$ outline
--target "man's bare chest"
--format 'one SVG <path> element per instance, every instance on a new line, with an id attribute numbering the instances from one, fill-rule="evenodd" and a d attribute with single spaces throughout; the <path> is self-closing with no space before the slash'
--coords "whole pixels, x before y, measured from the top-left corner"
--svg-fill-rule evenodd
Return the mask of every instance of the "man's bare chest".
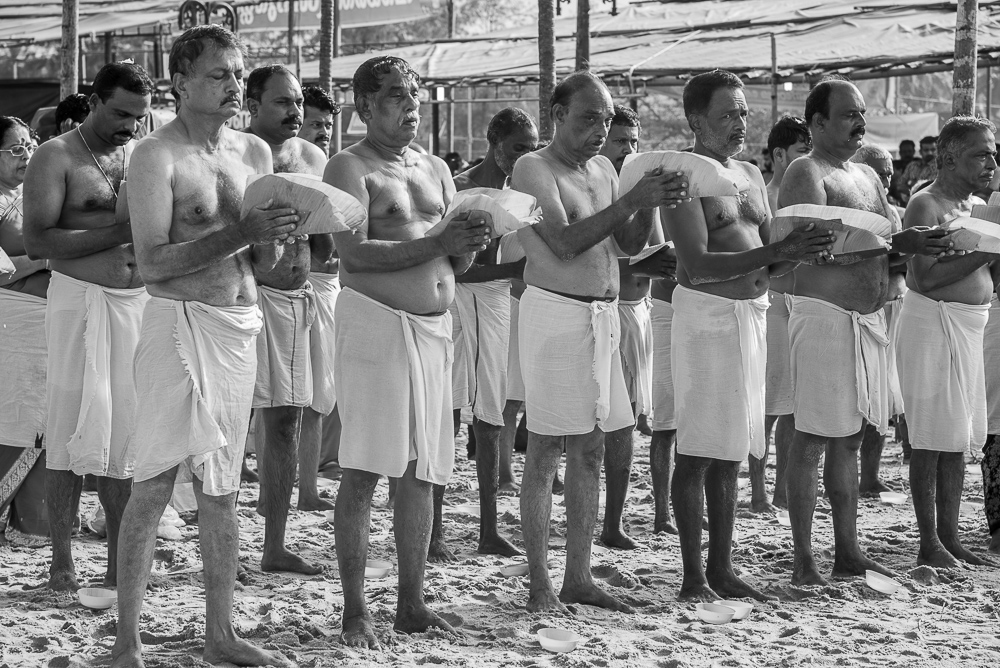
<path id="1" fill-rule="evenodd" d="M 588 178 L 582 178 L 578 176 L 572 176 L 557 178 L 560 198 L 570 224 L 587 218 L 607 208 L 613 203 L 611 183 L 593 175 Z"/>
<path id="2" fill-rule="evenodd" d="M 878 190 L 873 182 L 861 175 L 844 174 L 837 172 L 827 176 L 824 180 L 824 186 L 827 196 L 827 203 L 832 206 L 857 209 L 885 215 Z"/>
<path id="3" fill-rule="evenodd" d="M 766 220 L 766 210 L 763 203 L 762 195 L 759 190 L 753 188 L 742 192 L 734 197 L 711 197 L 702 199 L 703 212 L 705 217 L 707 229 L 710 232 L 737 225 L 749 226 L 755 229 L 760 227 Z"/>

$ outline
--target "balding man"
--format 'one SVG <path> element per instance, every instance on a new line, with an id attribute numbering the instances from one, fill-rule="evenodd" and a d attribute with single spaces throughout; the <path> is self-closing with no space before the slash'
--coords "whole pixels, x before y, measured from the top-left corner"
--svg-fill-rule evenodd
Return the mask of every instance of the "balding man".
<path id="1" fill-rule="evenodd" d="M 314 375 L 323 369 L 313 370 L 310 343 L 312 326 L 317 317 L 317 298 L 309 279 L 314 246 L 332 253 L 332 243 L 326 234 L 311 238 L 293 237 L 283 246 L 281 258 L 274 267 L 254 267 L 258 288 L 258 304 L 263 316 L 263 327 L 257 338 L 257 375 L 253 404 L 263 427 L 257 453 L 261 488 L 257 511 L 266 518 L 261 568 L 265 571 L 286 571 L 314 575 L 322 571 L 321 567 L 308 563 L 285 547 L 285 530 L 300 446 L 312 451 L 311 465 L 302 467 L 313 476 L 302 481 L 315 489 L 320 444 L 318 428 L 304 429 L 303 412 L 314 400 Z M 250 123 L 247 132 L 263 139 L 270 148 L 274 173 L 302 173 L 322 176 L 327 158 L 318 147 L 296 135 L 303 124 L 303 96 L 299 82 L 284 65 L 270 65 L 253 70 L 247 79 L 246 92 Z M 301 443 L 300 434 L 307 430 L 311 437 L 307 443 Z M 318 425 L 318 415 L 313 410 L 309 418 Z"/>
<path id="2" fill-rule="evenodd" d="M 987 411 L 983 337 L 989 315 L 990 298 L 1000 277 L 1000 255 L 975 252 L 944 262 L 921 256 L 911 258 L 906 292 L 900 314 L 897 353 L 902 392 L 909 415 L 909 430 L 911 442 L 910 485 L 920 538 L 918 563 L 940 568 L 957 568 L 960 560 L 977 566 L 988 563 L 961 545 L 958 522 L 966 466 L 965 455 L 969 448 L 982 448 L 987 438 Z M 989 120 L 958 115 L 945 123 L 937 140 L 937 153 L 940 163 L 935 181 L 910 199 L 904 220 L 905 227 L 941 225 L 958 215 L 970 216 L 973 205 L 983 203 L 972 193 L 989 185 L 997 166 L 994 126 Z"/>
<path id="3" fill-rule="evenodd" d="M 334 514 L 337 554 L 345 600 L 341 638 L 347 646 L 379 648 L 373 621 L 364 599 L 364 578 L 372 495 L 381 475 L 399 479 L 394 506 L 399 588 L 394 629 L 410 634 L 435 627 L 450 631 L 452 626 L 428 608 L 422 596 L 433 511 L 432 486 L 447 484 L 454 464 L 454 441 L 451 405 L 451 319 L 446 309 L 454 298 L 455 273 L 463 273 L 489 242 L 488 216 L 478 212 L 452 222 L 438 236 L 425 236 L 442 218 L 455 192 L 451 174 L 444 161 L 409 149 L 419 126 L 419 76 L 404 60 L 383 55 L 368 60 L 357 69 L 353 82 L 356 110 L 367 129 L 364 140 L 330 158 L 323 180 L 354 195 L 368 211 L 367 227 L 334 235 L 344 288 L 337 300 L 335 377 L 343 426 L 340 453 L 343 476 Z"/>
<path id="4" fill-rule="evenodd" d="M 856 524 L 858 491 L 857 454 L 867 422 L 875 425 L 883 434 L 888 424 L 888 398 L 885 389 L 887 335 L 883 310 L 889 284 L 889 258 L 884 255 L 840 265 L 836 258 L 823 264 L 799 265 L 796 272 L 789 327 L 796 430 L 789 458 L 786 482 L 795 553 L 792 577 L 793 584 L 825 584 L 813 557 L 811 546 L 812 515 L 815 509 L 819 462 L 825 453 L 825 487 L 831 502 L 836 539 L 833 575 L 844 577 L 863 574 L 867 570 L 890 572 L 864 555 L 858 543 Z M 805 203 L 860 209 L 890 218 L 891 212 L 877 175 L 870 168 L 849 161 L 861 145 L 865 128 L 865 102 L 855 85 L 838 79 L 818 83 L 807 99 L 805 109 L 813 140 L 813 152 L 790 165 L 779 193 L 779 207 Z M 926 253 L 946 252 L 950 245 L 943 231 L 915 227 L 892 235 L 893 250 L 898 253 L 918 251 Z M 905 257 L 893 256 L 893 263 L 905 262 Z"/>
<path id="5" fill-rule="evenodd" d="M 647 244 L 654 221 L 652 209 L 687 196 L 682 175 L 649 173 L 629 192 L 619 196 L 617 176 L 610 161 L 600 155 L 615 112 L 608 88 L 592 73 L 583 71 L 569 76 L 555 88 L 550 105 L 556 133 L 550 145 L 517 161 L 511 187 L 535 196 L 544 212 L 543 222 L 517 233 L 528 257 L 525 273 L 527 288 L 519 305 L 519 346 L 526 398 L 529 441 L 521 493 L 521 514 L 530 574 L 529 611 L 565 610 L 564 603 L 584 603 L 617 610 L 630 609 L 595 584 L 589 568 L 605 433 L 634 426 L 617 344 L 620 331 L 617 308 L 619 281 L 616 243 L 626 254 L 635 254 Z M 566 574 L 558 597 L 549 576 L 547 561 L 553 479 L 564 448 L 567 454 L 566 499 L 568 529 Z"/>
<path id="6" fill-rule="evenodd" d="M 752 450 L 760 457 L 764 451 L 764 413 L 767 291 L 770 272 L 780 275 L 791 270 L 799 260 L 819 258 L 832 246 L 832 235 L 826 230 L 798 229 L 780 242 L 769 243 L 770 217 L 764 180 L 756 166 L 732 158 L 744 149 L 748 112 L 741 79 L 728 71 L 716 70 L 690 78 L 683 91 L 684 110 L 695 137 L 694 151 L 744 176 L 749 187 L 732 197 L 704 197 L 662 212 L 666 230 L 676 245 L 678 285 L 671 298 L 674 311 L 671 335 L 672 372 L 677 414 L 677 451 L 672 492 L 684 570 L 679 598 L 687 600 L 752 597 L 761 601 L 770 598 L 736 576 L 731 558 L 740 465 Z M 701 566 L 702 516 L 707 501 L 709 532 L 708 568 Z"/>

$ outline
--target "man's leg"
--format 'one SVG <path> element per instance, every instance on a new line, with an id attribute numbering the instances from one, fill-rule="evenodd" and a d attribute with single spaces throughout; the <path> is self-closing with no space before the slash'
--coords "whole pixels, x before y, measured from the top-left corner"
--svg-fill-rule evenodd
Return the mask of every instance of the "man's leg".
<path id="1" fill-rule="evenodd" d="M 988 549 L 992 552 L 1000 554 L 1000 442 L 997 434 L 990 434 L 983 449 L 983 458 L 980 463 L 984 484 L 984 507 L 991 539 Z"/>
<path id="2" fill-rule="evenodd" d="M 978 557 L 973 554 L 960 543 L 958 522 L 966 467 L 964 452 L 941 452 L 938 457 L 937 478 L 937 534 L 945 549 L 958 559 L 977 566 L 994 564 Z"/>
<path id="3" fill-rule="evenodd" d="M 262 571 L 284 571 L 315 575 L 321 572 L 323 568 L 308 563 L 285 548 L 285 535 L 290 502 L 297 463 L 297 448 L 302 420 L 302 408 L 283 406 L 260 409 L 264 437 L 258 444 L 259 455 L 263 454 L 261 474 L 261 487 L 266 489 L 261 510 L 265 518 L 265 533 L 261 567 Z"/>
<path id="4" fill-rule="evenodd" d="M 908 429 L 904 413 L 896 416 L 896 433 L 897 439 L 901 444 L 903 455 L 903 461 L 906 462 L 910 461 L 912 454 L 912 450 L 908 435 Z"/>
<path id="5" fill-rule="evenodd" d="M 130 496 L 132 485 L 132 479 L 117 479 L 101 476 L 97 476 L 97 490 L 101 504 L 105 510 L 107 541 L 107 569 L 104 581 L 105 586 L 115 586 L 117 579 L 117 563 L 119 531 L 122 517 Z"/>
<path id="6" fill-rule="evenodd" d="M 635 430 L 646 436 L 652 436 L 653 432 L 652 428 L 649 425 L 647 416 L 641 412 L 637 417 L 637 420 Z"/>
<path id="7" fill-rule="evenodd" d="M 158 522 L 173 492 L 177 466 L 149 480 L 134 483 L 128 503 L 122 516 L 119 534 L 119 546 L 117 584 L 118 621 L 116 638 L 112 652 L 112 668 L 131 668 L 141 666 L 140 613 L 142 603 L 152 566 Z M 209 556 L 203 553 L 202 557 L 207 573 Z M 233 586 L 235 572 L 229 585 Z"/>
<path id="8" fill-rule="evenodd" d="M 52 542 L 52 558 L 48 588 L 55 590 L 76 590 L 80 588 L 75 576 L 75 569 L 72 555 L 71 536 L 73 528 L 79 509 L 79 501 L 82 488 L 82 478 L 71 471 L 54 470 L 50 469 L 46 471 L 46 498 L 50 535 Z"/>
<path id="9" fill-rule="evenodd" d="M 527 453 L 522 480 L 520 503 L 522 529 L 529 568 L 529 596 L 527 608 L 530 612 L 551 611 L 567 611 L 556 594 L 548 572 L 547 557 L 551 516 L 552 494 L 552 484 L 558 468 L 565 442 L 565 437 L 540 435 L 529 432 Z"/>
<path id="10" fill-rule="evenodd" d="M 519 492 L 519 487 L 515 481 L 512 469 L 512 456 L 514 448 L 514 442 L 517 425 L 517 415 L 522 405 L 521 401 L 508 400 L 503 411 L 504 425 L 501 431 L 500 442 L 499 477 L 498 496 L 516 496 Z"/>
<path id="11" fill-rule="evenodd" d="M 720 597 L 709 587 L 702 564 L 701 550 L 702 526 L 702 518 L 704 506 L 705 480 L 707 470 L 712 460 L 677 453 L 672 486 L 672 499 L 678 529 L 683 568 L 683 576 L 682 585 L 678 595 L 678 600 L 714 601 Z"/>
<path id="12" fill-rule="evenodd" d="M 323 511 L 332 510 L 334 506 L 330 501 L 320 498 L 317 485 L 322 436 L 322 428 L 323 416 L 311 408 L 307 407 L 303 409 L 298 452 L 299 490 L 297 509 L 304 511 Z"/>
<path id="13" fill-rule="evenodd" d="M 676 430 L 653 431 L 650 448 L 650 464 L 654 503 L 654 533 L 662 533 L 677 534 L 678 532 L 672 521 L 670 504 L 671 500 L 671 482 L 674 466 L 674 442 L 676 434 Z"/>
<path id="14" fill-rule="evenodd" d="M 473 429 L 476 434 L 477 445 L 476 456 L 477 477 L 479 485 L 480 515 L 479 543 L 477 551 L 481 554 L 496 554 L 504 556 L 516 556 L 522 553 L 508 541 L 499 535 L 497 521 L 497 500 L 501 451 L 500 441 L 503 428 L 474 418 Z"/>
<path id="15" fill-rule="evenodd" d="M 857 534 L 858 480 L 858 455 L 865 427 L 853 436 L 830 439 L 826 450 L 824 482 L 831 506 L 835 539 L 835 560 L 832 573 L 833 577 L 846 577 L 864 575 L 866 570 L 873 570 L 893 578 L 895 574 L 865 556 L 860 547 Z"/>
<path id="16" fill-rule="evenodd" d="M 344 608 L 342 621 L 341 642 L 349 647 L 379 649 L 380 645 L 375 633 L 374 624 L 364 597 L 364 572 L 367 558 L 372 496 L 379 479 L 377 474 L 351 469 L 344 469 L 340 487 L 335 505 L 335 541 L 340 577 L 344 593 Z"/>
<path id="17" fill-rule="evenodd" d="M 794 550 L 793 570 L 791 578 L 792 585 L 827 585 L 826 580 L 820 575 L 813 555 L 811 543 L 811 533 L 818 488 L 818 467 L 829 439 L 796 430 L 790 447 L 786 477 L 786 485 L 789 515 L 792 531 Z"/>
<path id="18" fill-rule="evenodd" d="M 397 502 L 394 509 L 394 530 L 396 549 L 398 557 L 398 593 L 396 617 L 393 630 L 405 633 L 421 633 L 433 626 L 450 632 L 455 631 L 450 625 L 426 606 L 423 594 L 424 576 L 430 541 L 430 530 L 432 510 L 432 488 L 443 487 L 419 480 L 415 477 L 416 461 L 411 461 L 403 476 L 397 480 Z"/>
<path id="19" fill-rule="evenodd" d="M 741 462 L 711 460 L 705 475 L 705 488 L 709 525 L 709 546 L 707 564 L 705 571 L 708 585 L 715 593 L 726 599 L 750 597 L 760 601 L 765 601 L 774 599 L 750 586 L 736 575 L 732 566 L 732 537 L 735 521 L 738 492 L 738 474 Z M 698 559 L 700 567 L 700 545 Z"/>
<path id="20" fill-rule="evenodd" d="M 881 458 L 885 443 L 885 437 L 879 433 L 876 426 L 870 424 L 866 426 L 860 450 L 860 466 L 861 476 L 859 488 L 860 495 L 867 497 L 877 497 L 882 492 L 891 490 L 879 478 L 879 473 Z"/>
<path id="21" fill-rule="evenodd" d="M 772 505 L 779 508 L 788 508 L 786 481 L 789 453 L 792 446 L 792 440 L 795 434 L 795 422 L 794 415 L 789 414 L 777 417 L 774 436 L 776 463 L 776 473 Z"/>
<path id="22" fill-rule="evenodd" d="M 955 568 L 959 566 L 958 560 L 944 547 L 938 535 L 936 513 L 936 505 L 939 451 L 919 449 L 912 452 L 909 471 L 911 491 L 920 539 L 917 563 L 921 565 L 928 565 L 939 568 Z"/>
<path id="23" fill-rule="evenodd" d="M 633 438 L 634 425 L 607 433 L 604 439 L 604 465 L 606 484 L 606 497 L 605 512 L 601 540 L 605 545 L 626 550 L 636 549 L 638 545 L 631 537 L 626 534 L 622 522 L 623 514 L 628 492 L 634 445 Z"/>
<path id="24" fill-rule="evenodd" d="M 567 520 L 566 567 L 563 585 L 558 598 L 565 604 L 582 603 L 624 612 L 632 612 L 631 608 L 601 589 L 594 583 L 591 572 L 591 549 L 593 541 L 593 532 L 597 517 L 601 467 L 603 462 L 605 434 L 597 427 L 591 433 L 565 437 L 567 460 L 565 498 Z M 547 544 L 548 520 L 545 526 L 545 539 Z"/>
<path id="25" fill-rule="evenodd" d="M 446 485 L 432 485 L 433 489 L 432 498 L 432 522 L 427 559 L 434 563 L 443 563 L 456 561 L 456 557 L 447 546 L 443 532 L 443 500 L 446 489 Z M 399 490 L 399 481 L 396 480 L 396 495 Z M 399 499 L 394 499 L 394 503 L 398 503 Z M 473 431 L 470 426 L 469 432 Z"/>
<path id="26" fill-rule="evenodd" d="M 763 458 L 759 459 L 750 454 L 748 458 L 751 488 L 751 511 L 757 513 L 774 512 L 775 508 L 767 501 L 766 482 L 766 467 L 770 451 L 770 439 L 771 429 L 778 416 L 766 415 L 764 424 L 765 432 L 765 452 Z"/>

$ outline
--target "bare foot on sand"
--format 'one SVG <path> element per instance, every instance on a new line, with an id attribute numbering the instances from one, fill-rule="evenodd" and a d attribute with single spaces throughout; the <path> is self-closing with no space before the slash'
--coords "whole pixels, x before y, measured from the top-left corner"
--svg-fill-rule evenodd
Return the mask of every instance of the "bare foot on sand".
<path id="1" fill-rule="evenodd" d="M 209 644 L 207 641 L 203 656 L 203 660 L 211 664 L 228 663 L 240 666 L 276 666 L 282 668 L 295 668 L 296 664 L 277 653 L 268 652 L 238 638 L 232 638 L 223 642 Z"/>
<path id="2" fill-rule="evenodd" d="M 300 511 L 326 511 L 334 509 L 334 503 L 320 497 L 304 497 L 300 494 L 297 505 L 297 509 Z"/>
<path id="3" fill-rule="evenodd" d="M 814 561 L 810 560 L 808 564 L 800 564 L 796 563 L 793 567 L 791 579 L 791 584 L 798 586 L 806 586 L 810 585 L 821 586 L 828 586 L 827 580 L 820 575 L 819 571 Z"/>
<path id="4" fill-rule="evenodd" d="M 434 563 L 448 563 L 456 561 L 457 557 L 451 552 L 446 543 L 442 540 L 431 542 L 428 552 L 428 561 Z"/>
<path id="5" fill-rule="evenodd" d="M 895 573 L 873 561 L 862 554 L 859 553 L 855 555 L 847 556 L 836 555 L 832 575 L 836 578 L 843 578 L 864 575 L 867 570 L 871 570 L 891 578 L 895 578 L 899 577 Z"/>
<path id="6" fill-rule="evenodd" d="M 142 658 L 140 649 L 134 648 L 123 650 L 118 650 L 117 647 L 112 649 L 112 658 L 109 668 L 144 668 L 145 664 Z"/>
<path id="7" fill-rule="evenodd" d="M 757 590 L 736 576 L 734 572 L 730 572 L 714 574 L 709 571 L 706 576 L 712 590 L 725 599 L 752 598 L 764 602 L 777 599 Z"/>
<path id="8" fill-rule="evenodd" d="M 430 628 L 438 628 L 450 633 L 456 633 L 455 629 L 441 617 L 432 611 L 426 605 L 422 604 L 416 607 L 397 607 L 395 623 L 393 627 L 395 631 L 402 633 L 420 633 L 426 631 Z"/>
<path id="9" fill-rule="evenodd" d="M 559 495 L 563 495 L 565 490 L 565 486 L 562 480 L 560 480 L 557 474 L 554 478 L 552 485 L 552 494 Z"/>
<path id="10" fill-rule="evenodd" d="M 684 584 L 680 590 L 677 597 L 678 601 L 713 602 L 722 598 L 705 583 L 695 583 L 691 584 Z"/>
<path id="11" fill-rule="evenodd" d="M 381 645 L 376 635 L 371 615 L 367 612 L 350 618 L 346 617 L 342 620 L 342 630 L 340 636 L 341 643 L 348 647 L 362 649 L 369 649 L 382 650 Z"/>
<path id="12" fill-rule="evenodd" d="M 499 485 L 497 493 L 497 497 L 514 497 L 519 496 L 520 491 L 520 487 L 516 484 L 512 482 L 504 482 Z"/>
<path id="13" fill-rule="evenodd" d="M 603 544 L 609 547 L 625 550 L 634 550 L 641 546 L 619 527 L 613 530 L 609 530 L 605 528 L 601 535 L 600 539 Z"/>
<path id="14" fill-rule="evenodd" d="M 624 613 L 635 613 L 632 608 L 609 594 L 592 582 L 585 584 L 570 584 L 565 582 L 559 595 L 559 600 L 565 604 L 581 603 Z"/>
<path id="15" fill-rule="evenodd" d="M 996 566 L 993 562 L 979 557 L 975 555 L 967 549 L 956 539 L 947 541 L 942 540 L 942 543 L 947 551 L 957 559 L 976 566 Z"/>
<path id="16" fill-rule="evenodd" d="M 673 523 L 671 517 L 667 516 L 668 517 L 658 517 L 654 518 L 654 533 L 665 533 L 675 535 L 679 534 L 676 527 Z"/>
<path id="17" fill-rule="evenodd" d="M 769 514 L 773 514 L 777 512 L 777 508 L 765 499 L 761 500 L 751 501 L 750 508 L 753 513 L 761 514 L 765 513 Z"/>
<path id="18" fill-rule="evenodd" d="M 480 540 L 477 550 L 478 554 L 492 554 L 511 557 L 523 555 L 520 550 L 507 540 L 499 536 L 493 536 L 488 538 L 484 538 Z"/>
<path id="19" fill-rule="evenodd" d="M 567 614 L 571 614 L 567 608 L 551 588 L 547 588 L 537 591 L 529 591 L 529 598 L 526 607 L 529 612 L 551 612 Z"/>
<path id="20" fill-rule="evenodd" d="M 50 589 L 56 591 L 77 591 L 80 587 L 73 570 L 68 569 L 66 570 L 50 571 L 50 578 L 46 586 Z"/>
<path id="21" fill-rule="evenodd" d="M 1000 531 L 994 532 L 991 537 L 991 541 L 987 549 L 991 552 L 995 553 L 1000 554 Z"/>
<path id="22" fill-rule="evenodd" d="M 960 564 L 957 558 L 941 545 L 937 545 L 928 550 L 920 549 L 918 553 L 917 564 L 922 566 L 926 565 L 939 569 L 952 569 L 959 568 Z"/>
<path id="23" fill-rule="evenodd" d="M 878 480 L 873 484 L 865 484 L 859 488 L 859 496 L 867 498 L 875 498 L 879 497 L 880 493 L 892 491 L 893 490 L 880 480 Z"/>
<path id="24" fill-rule="evenodd" d="M 299 556 L 287 550 L 282 550 L 273 554 L 263 554 L 261 562 L 261 570 L 265 572 L 289 572 L 298 573 L 310 576 L 320 574 L 323 570 L 322 566 L 314 565 L 307 562 Z"/>

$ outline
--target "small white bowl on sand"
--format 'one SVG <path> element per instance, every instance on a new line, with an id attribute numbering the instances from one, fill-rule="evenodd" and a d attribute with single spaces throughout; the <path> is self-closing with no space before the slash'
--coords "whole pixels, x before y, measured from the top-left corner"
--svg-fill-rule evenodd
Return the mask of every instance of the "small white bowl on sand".
<path id="1" fill-rule="evenodd" d="M 905 503 L 907 499 L 907 495 L 903 493 L 893 492 L 881 492 L 879 496 L 881 501 L 886 504 L 897 505 Z"/>
<path id="2" fill-rule="evenodd" d="M 866 581 L 869 586 L 879 592 L 889 595 L 893 594 L 903 585 L 895 580 L 886 576 L 871 570 L 866 570 Z"/>
<path id="3" fill-rule="evenodd" d="M 572 631 L 558 628 L 544 628 L 537 631 L 537 637 L 542 647 L 550 652 L 559 653 L 564 653 L 573 651 L 576 647 L 584 638 Z"/>
<path id="4" fill-rule="evenodd" d="M 78 596 L 81 603 L 85 606 L 92 609 L 106 609 L 111 607 L 117 600 L 117 593 L 113 590 L 102 588 L 81 588 L 78 592 Z"/>
<path id="5" fill-rule="evenodd" d="M 365 574 L 365 579 L 378 579 L 386 577 L 392 568 L 392 563 L 388 561 L 370 559 L 366 561 Z"/>
<path id="6" fill-rule="evenodd" d="M 733 619 L 736 612 L 732 607 L 711 603 L 698 603 L 696 606 L 696 613 L 699 619 L 710 624 L 724 624 L 729 622 Z"/>
<path id="7" fill-rule="evenodd" d="M 753 609 L 754 604 L 736 600 L 717 600 L 714 604 L 734 609 L 733 621 L 745 619 Z"/>
<path id="8" fill-rule="evenodd" d="M 782 526 L 790 527 L 791 523 L 788 511 L 786 510 L 779 510 L 776 515 L 778 523 Z"/>
<path id="9" fill-rule="evenodd" d="M 507 577 L 519 577 L 527 575 L 529 572 L 529 568 L 527 563 L 520 563 L 516 564 L 504 566 L 499 569 L 502 576 Z"/>

